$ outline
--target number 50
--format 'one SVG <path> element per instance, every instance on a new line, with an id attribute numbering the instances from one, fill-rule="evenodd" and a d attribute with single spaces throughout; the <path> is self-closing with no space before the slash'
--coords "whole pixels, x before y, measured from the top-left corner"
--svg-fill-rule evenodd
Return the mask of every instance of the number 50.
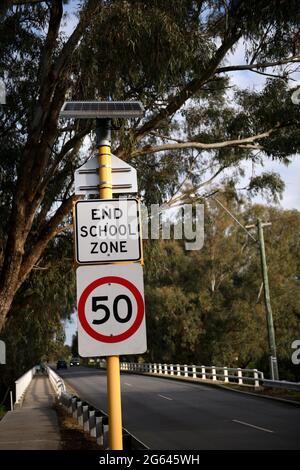
<path id="1" fill-rule="evenodd" d="M 120 323 L 125 323 L 129 321 L 132 317 L 132 303 L 130 299 L 127 295 L 117 295 L 113 302 L 113 314 L 116 320 Z M 96 325 L 102 324 L 108 321 L 110 317 L 111 313 L 109 307 L 102 302 L 108 301 L 108 296 L 97 296 L 92 298 L 92 312 L 104 311 L 104 316 L 100 319 L 95 319 L 91 322 Z M 119 303 L 123 299 L 127 305 L 127 311 L 126 316 L 122 318 L 119 313 Z"/>

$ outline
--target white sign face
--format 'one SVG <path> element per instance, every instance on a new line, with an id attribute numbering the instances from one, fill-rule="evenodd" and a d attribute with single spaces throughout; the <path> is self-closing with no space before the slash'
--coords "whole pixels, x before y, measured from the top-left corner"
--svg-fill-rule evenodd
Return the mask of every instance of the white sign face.
<path id="1" fill-rule="evenodd" d="M 132 166 L 112 154 L 111 155 L 112 181 L 112 190 L 113 194 L 126 193 L 135 193 L 138 191 L 137 182 L 137 172 Z M 99 164 L 98 157 L 93 157 L 75 171 L 74 176 L 75 190 L 75 194 L 82 194 L 86 195 L 88 194 L 99 195 Z"/>
<path id="2" fill-rule="evenodd" d="M 121 199 L 78 201 L 75 205 L 75 242 L 76 262 L 84 264 L 89 264 L 106 263 L 128 261 L 139 261 L 141 258 L 141 250 L 140 229 L 138 203 L 138 199 Z"/>
<path id="3" fill-rule="evenodd" d="M 6 364 L 6 346 L 4 341 L 0 340 L 0 364 Z"/>
<path id="4" fill-rule="evenodd" d="M 300 104 L 300 87 L 298 88 L 293 92 L 291 96 L 291 101 L 292 99 L 293 104 L 298 104 L 296 105 Z"/>
<path id="5" fill-rule="evenodd" d="M 0 77 L 0 105 L 5 105 L 6 103 L 6 88 L 4 83 L 1 79 Z"/>
<path id="6" fill-rule="evenodd" d="M 77 285 L 78 331 L 78 344 L 80 356 L 85 357 L 137 354 L 143 353 L 147 350 L 144 299 L 143 276 L 143 269 L 141 265 L 137 264 L 118 265 L 89 266 L 81 266 L 76 270 Z"/>

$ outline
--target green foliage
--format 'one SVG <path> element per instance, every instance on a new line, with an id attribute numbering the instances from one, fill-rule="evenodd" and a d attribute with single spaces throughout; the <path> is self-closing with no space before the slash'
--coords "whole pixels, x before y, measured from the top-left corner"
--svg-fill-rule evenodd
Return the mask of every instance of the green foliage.
<path id="1" fill-rule="evenodd" d="M 169 241 L 147 242 L 145 249 L 146 301 L 149 361 L 188 362 L 245 367 L 259 367 L 268 374 L 268 344 L 265 308 L 261 287 L 262 279 L 258 247 L 215 202 L 206 203 L 205 222 L 205 241 L 203 249 L 199 252 L 185 251 L 180 241 Z M 300 325 L 299 254 L 300 213 L 296 211 L 287 211 L 265 206 L 240 205 L 236 200 L 224 194 L 223 201 L 243 224 L 252 223 L 259 217 L 272 223 L 272 227 L 265 229 L 266 248 L 273 310 L 281 377 L 299 378 L 296 367 L 291 365 L 292 343 L 296 338 Z"/>
<path id="2" fill-rule="evenodd" d="M 182 85 L 202 69 L 215 46 L 205 35 L 201 35 L 199 28 L 199 21 L 197 15 L 198 7 L 197 2 L 189 0 L 177 0 L 170 2 L 166 0 L 160 0 L 148 2 L 137 0 L 124 1 L 118 0 L 107 3 L 100 17 L 95 18 L 81 43 L 79 51 L 80 59 L 79 68 L 89 72 L 88 77 L 89 81 L 94 84 L 100 96 L 104 97 L 110 95 L 115 99 L 124 97 L 125 92 L 127 97 L 141 99 L 150 111 L 155 109 L 154 102 L 159 94 L 169 93 L 170 87 Z M 109 55 L 103 51 L 110 51 Z"/>
<path id="3" fill-rule="evenodd" d="M 170 285 L 161 287 L 147 287 L 145 295 L 147 310 L 147 326 L 149 333 L 150 359 L 157 362 L 161 361 L 170 362 L 177 357 L 182 361 L 192 361 L 196 355 L 197 345 L 197 340 L 201 331 L 202 324 L 199 313 L 199 303 L 197 293 L 188 293 L 180 287 Z"/>
<path id="4" fill-rule="evenodd" d="M 75 333 L 72 338 L 71 351 L 73 357 L 77 357 L 79 356 L 78 349 L 78 334 L 76 331 L 76 335 Z"/>
<path id="5" fill-rule="evenodd" d="M 72 263 L 72 240 L 70 236 L 60 235 L 48 246 L 43 258 L 19 291 L 14 300 L 10 315 L 1 337 L 6 342 L 7 350 L 7 364 L 3 367 L 0 379 L 0 389 L 3 393 L 8 385 L 31 367 L 42 360 L 47 361 L 55 360 L 61 357 L 66 358 L 70 353 L 69 348 L 65 346 L 64 320 L 68 320 L 75 305 L 75 278 Z"/>
<path id="6" fill-rule="evenodd" d="M 251 195 L 255 196 L 260 193 L 264 194 L 269 191 L 275 201 L 278 202 L 278 196 L 282 197 L 281 196 L 285 188 L 284 182 L 282 180 L 279 175 L 273 172 L 265 172 L 258 176 L 251 178 L 248 189 Z"/>
<path id="7" fill-rule="evenodd" d="M 88 18 L 84 31 L 64 58 L 60 75 L 55 75 L 57 60 L 67 41 L 63 33 L 57 35 L 49 26 L 49 18 L 58 18 L 52 1 L 10 9 L 0 23 L 0 78 L 4 77 L 7 88 L 7 106 L 1 110 L 0 133 L 0 263 L 3 274 L 7 242 L 19 236 L 23 258 L 33 253 L 39 240 L 47 233 L 52 214 L 71 196 L 73 171 L 88 155 L 79 153 L 82 124 L 77 121 L 64 122 L 58 119 L 60 105 L 64 99 L 140 99 L 146 108 L 145 119 L 132 121 L 128 130 L 122 122 L 120 131 L 114 134 L 114 151 L 137 167 L 141 194 L 147 204 L 165 202 L 174 195 L 199 186 L 214 189 L 214 182 L 209 183 L 211 175 L 224 169 L 233 171 L 224 181 L 226 192 L 222 196 L 226 204 L 244 221 L 261 215 L 273 221 L 271 235 L 267 239 L 271 291 L 280 361 L 287 365 L 293 333 L 299 329 L 299 214 L 260 207 L 245 207 L 235 189 L 243 170 L 242 165 L 247 159 L 259 167 L 265 158 L 277 159 L 286 164 L 300 149 L 300 108 L 292 104 L 286 76 L 268 80 L 261 91 L 227 90 L 232 85 L 228 76 L 217 69 L 227 65 L 226 49 L 230 54 L 240 41 L 245 43 L 247 62 L 268 62 L 299 54 L 300 3 L 295 0 L 268 1 L 216 0 L 155 0 L 148 2 L 137 0 L 99 0 L 97 13 Z M 205 247 L 199 252 L 185 252 L 181 241 L 149 242 L 145 244 L 146 268 L 146 292 L 149 338 L 149 355 L 152 360 L 187 361 L 233 365 L 262 364 L 267 353 L 264 308 L 259 295 L 261 280 L 257 250 L 213 202 L 206 202 Z M 4 332 L 8 347 L 8 367 L 0 379 L 2 388 L 42 357 L 55 358 L 70 353 L 63 345 L 64 337 L 62 322 L 73 310 L 75 302 L 72 243 L 70 235 L 62 235 L 59 219 L 52 238 L 14 297 Z M 261 135 L 251 147 L 218 147 L 208 150 L 177 149 L 151 154 L 150 148 L 168 142 L 194 141 L 209 144 Z M 252 178 L 247 188 L 250 196 L 261 193 L 270 195 L 275 201 L 283 192 L 283 183 L 275 173 L 264 173 Z M 19 220 L 18 233 L 14 233 L 13 216 L 20 201 L 24 210 L 23 218 L 33 222 L 24 228 Z M 83 17 L 88 1 L 78 2 L 78 18 Z M 215 56 L 218 46 L 223 40 L 225 55 Z M 55 36 L 50 48 L 47 37 L 48 29 Z M 89 133 L 94 123 L 87 121 L 85 133 Z M 148 150 L 140 158 L 135 152 L 141 148 Z M 21 178 L 27 168 L 31 168 L 25 180 Z M 9 261 L 16 257 L 13 253 L 8 255 Z"/>
<path id="8" fill-rule="evenodd" d="M 6 410 L 5 406 L 1 404 L 0 407 L 0 421 L 2 417 L 6 414 Z"/>

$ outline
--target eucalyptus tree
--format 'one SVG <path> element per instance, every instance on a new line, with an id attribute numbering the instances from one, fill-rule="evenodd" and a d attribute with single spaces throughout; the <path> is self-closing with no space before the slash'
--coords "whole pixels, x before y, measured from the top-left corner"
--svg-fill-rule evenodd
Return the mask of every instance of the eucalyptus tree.
<path id="1" fill-rule="evenodd" d="M 58 116 L 64 100 L 106 99 L 109 95 L 115 99 L 139 99 L 144 103 L 146 111 L 144 119 L 132 121 L 130 128 L 120 127 L 115 143 L 114 154 L 135 164 L 139 170 L 142 194 L 148 202 L 157 199 L 170 200 L 177 194 L 187 201 L 192 191 L 205 189 L 207 167 L 211 173 L 208 180 L 230 168 L 236 168 L 247 159 L 258 163 L 265 157 L 279 158 L 285 162 L 299 149 L 299 108 L 289 103 L 288 76 L 299 63 L 299 34 L 300 4 L 295 0 L 272 1 L 222 0 L 155 0 L 148 2 L 137 0 L 88 0 L 76 2 L 12 1 L 6 0 L 1 11 L 0 37 L 1 41 L 0 73 L 7 87 L 7 106 L 3 108 L 0 126 L 1 170 L 1 230 L 0 331 L 3 327 L 16 294 L 37 264 L 43 265 L 43 254 L 50 241 L 69 226 L 68 219 L 74 198 L 72 191 L 72 174 L 83 155 L 79 154 L 83 139 L 92 131 L 93 123 L 87 120 L 64 122 Z M 261 92 L 232 91 L 228 74 L 242 70 L 273 75 Z M 252 191 L 268 186 L 276 192 L 282 190 L 282 184 L 275 175 L 268 174 L 249 182 Z M 231 64 L 232 53 L 241 43 L 245 43 L 245 56 L 241 64 Z"/>

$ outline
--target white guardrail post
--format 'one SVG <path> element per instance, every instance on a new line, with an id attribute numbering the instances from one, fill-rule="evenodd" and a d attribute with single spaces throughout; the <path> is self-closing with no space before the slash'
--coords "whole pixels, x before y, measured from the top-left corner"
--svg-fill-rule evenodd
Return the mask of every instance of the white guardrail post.
<path id="1" fill-rule="evenodd" d="M 254 383 L 254 385 L 256 388 L 259 387 L 258 373 L 257 369 L 254 369 L 254 380 L 255 378 Z"/>
<path id="2" fill-rule="evenodd" d="M 239 385 L 243 385 L 243 382 L 242 369 L 240 368 L 237 369 L 238 377 L 238 383 Z"/>
<path id="3" fill-rule="evenodd" d="M 226 367 L 223 368 L 224 374 L 224 382 L 227 383 L 229 382 L 228 375 L 228 368 Z"/>

